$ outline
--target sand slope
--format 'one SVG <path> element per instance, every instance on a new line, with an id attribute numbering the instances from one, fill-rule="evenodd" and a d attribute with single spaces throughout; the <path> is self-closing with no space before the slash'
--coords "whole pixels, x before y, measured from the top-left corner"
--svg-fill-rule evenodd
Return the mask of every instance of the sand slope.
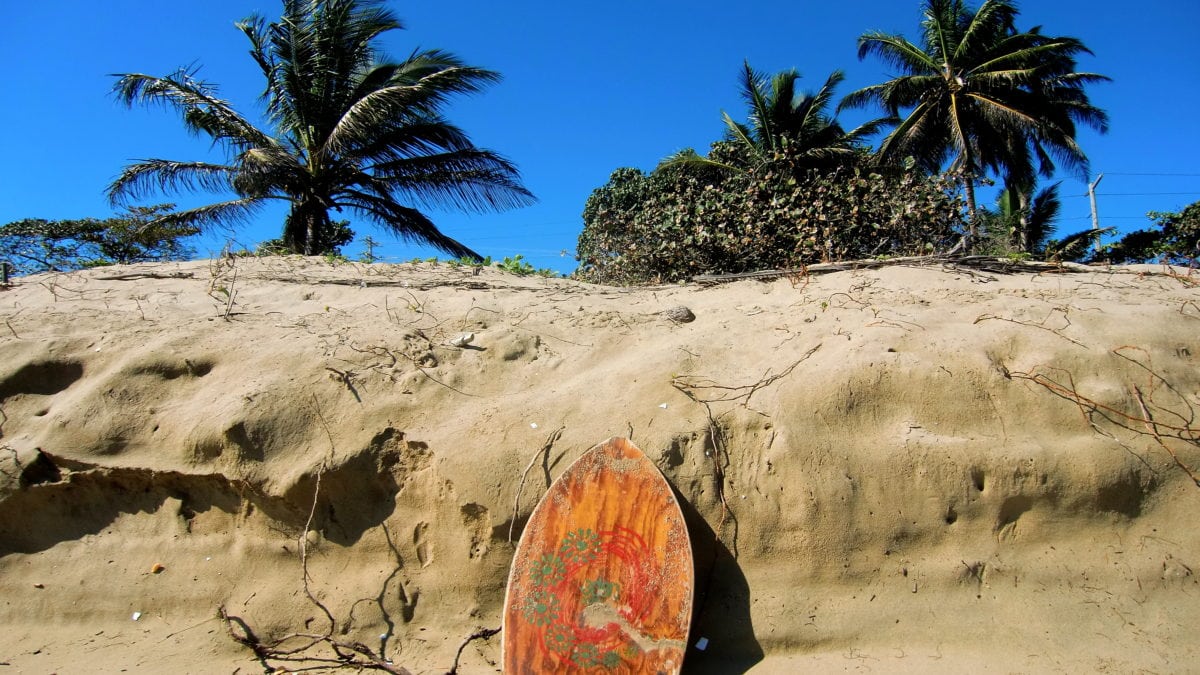
<path id="1" fill-rule="evenodd" d="M 1200 288 L 1154 267 L 1066 274 L 1004 274 L 902 267 L 766 282 L 628 290 L 428 265 L 337 265 L 295 257 L 123 267 L 18 279 L 0 298 L 0 672 L 259 672 L 265 666 L 228 634 L 217 608 L 244 621 L 263 642 L 298 631 L 358 642 L 412 672 L 445 673 L 472 631 L 499 626 L 512 542 L 548 481 L 588 447 L 613 435 L 631 436 L 683 495 L 696 550 L 699 610 L 691 633 L 710 645 L 687 656 L 691 672 L 1184 672 L 1200 659 L 1199 488 L 1184 470 L 1200 467 L 1196 412 L 1200 407 Z M 461 655 L 460 672 L 496 672 L 499 639 L 472 641 Z M 303 540 L 311 592 L 331 613 L 334 625 L 305 594 L 300 558 Z M 682 304 L 697 318 L 677 323 L 667 311 Z"/>

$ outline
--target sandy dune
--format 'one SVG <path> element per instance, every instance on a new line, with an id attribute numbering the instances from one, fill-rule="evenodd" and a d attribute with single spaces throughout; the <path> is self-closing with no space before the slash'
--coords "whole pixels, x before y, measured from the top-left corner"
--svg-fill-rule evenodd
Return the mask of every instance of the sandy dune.
<path id="1" fill-rule="evenodd" d="M 123 267 L 17 279 L 0 302 L 0 672 L 262 672 L 265 663 L 231 636 L 221 610 L 265 644 L 294 632 L 317 636 L 285 642 L 301 656 L 334 657 L 321 638 L 360 643 L 376 657 L 416 673 L 445 673 L 472 632 L 499 626 L 512 541 L 550 479 L 591 445 L 614 435 L 629 436 L 657 462 L 684 499 L 698 566 L 694 638 L 708 637 L 708 649 L 688 653 L 688 672 L 1187 672 L 1200 663 L 1200 487 L 1188 473 L 1200 470 L 1200 286 L 1162 267 L 1037 274 L 899 267 L 770 281 L 625 290 L 432 265 L 340 265 L 294 257 Z M 458 662 L 461 673 L 496 672 L 498 638 L 467 643 Z M 264 658 L 271 667 L 297 668 L 306 663 Z M 695 321 L 674 321 L 677 306 L 690 308 Z"/>

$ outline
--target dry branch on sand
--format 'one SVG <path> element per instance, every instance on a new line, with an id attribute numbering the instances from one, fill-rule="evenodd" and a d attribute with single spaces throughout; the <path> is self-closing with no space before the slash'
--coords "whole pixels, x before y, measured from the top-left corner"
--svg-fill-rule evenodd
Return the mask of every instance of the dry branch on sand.
<path id="1" fill-rule="evenodd" d="M 1097 418 L 1135 434 L 1148 436 L 1169 455 L 1174 465 L 1188 476 L 1196 486 L 1200 488 L 1200 475 L 1180 457 L 1173 443 L 1200 451 L 1200 426 L 1197 426 L 1196 412 L 1191 402 L 1149 363 L 1149 354 L 1142 348 L 1131 346 L 1122 346 L 1110 351 L 1113 355 L 1126 360 L 1147 373 L 1149 381 L 1143 386 L 1128 384 L 1128 391 L 1138 407 L 1138 413 L 1134 414 L 1096 400 L 1080 392 L 1071 373 L 1062 369 L 1041 367 L 1028 372 L 1010 372 L 1010 377 L 1032 382 L 1052 393 L 1077 405 L 1085 422 L 1099 433 L 1110 438 L 1115 437 L 1099 425 Z M 1155 401 L 1156 392 L 1168 391 L 1178 404 L 1173 408 Z M 1146 362 L 1134 358 L 1126 352 L 1140 352 Z M 1162 420 L 1174 418 L 1172 424 Z"/>
<path id="2" fill-rule="evenodd" d="M 377 652 L 361 642 L 336 638 L 334 634 L 338 623 L 331 611 L 312 591 L 309 583 L 311 579 L 308 568 L 308 536 L 317 507 L 323 471 L 323 467 L 316 474 L 312 503 L 307 522 L 296 538 L 301 566 L 303 591 L 309 602 L 323 614 L 329 626 L 325 632 L 290 632 L 278 638 L 263 641 L 243 618 L 229 614 L 223 604 L 217 610 L 231 638 L 250 649 L 269 673 L 277 670 L 272 661 L 305 664 L 306 668 L 316 664 L 346 668 L 375 670 L 402 675 L 408 675 L 409 671 L 394 664 L 386 658 L 384 645 Z M 332 655 L 320 653 L 320 647 L 327 647 Z M 385 594 L 387 582 L 394 577 L 394 572 L 385 582 L 381 597 Z"/>
<path id="3" fill-rule="evenodd" d="M 1107 265 L 1089 265 L 1067 262 L 1039 262 L 975 255 L 939 255 L 854 260 L 813 264 L 799 269 L 777 270 L 764 270 L 741 273 L 692 276 L 691 280 L 696 283 L 708 285 L 748 279 L 766 280 L 789 278 L 795 286 L 796 279 L 814 274 L 871 269 L 893 266 L 931 267 L 940 266 L 949 271 L 968 271 L 975 270 L 1003 274 L 1023 272 L 1042 273 L 1085 273 L 1106 272 L 1116 274 L 1134 274 L 1139 276 L 1158 275 L 1174 278 L 1188 286 L 1196 286 L 1200 281 L 1194 276 L 1181 274 L 1168 267 L 1161 272 L 1131 271 Z"/>

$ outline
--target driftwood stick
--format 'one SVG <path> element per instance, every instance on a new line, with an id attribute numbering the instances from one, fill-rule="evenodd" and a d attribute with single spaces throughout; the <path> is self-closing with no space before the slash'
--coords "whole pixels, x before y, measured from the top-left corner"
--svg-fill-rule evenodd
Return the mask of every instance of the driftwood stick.
<path id="1" fill-rule="evenodd" d="M 1022 261 L 986 256 L 973 256 L 936 254 L 927 256 L 914 256 L 879 259 L 869 259 L 813 264 L 797 269 L 771 270 L 726 274 L 697 275 L 690 278 L 693 282 L 704 284 L 715 284 L 746 279 L 768 280 L 787 277 L 793 278 L 808 274 L 871 269 L 893 266 L 925 266 L 942 265 L 975 268 L 998 273 L 1031 272 L 1080 272 L 1117 271 L 1109 266 L 1095 266 L 1066 262 L 1051 263 L 1047 262 Z"/>

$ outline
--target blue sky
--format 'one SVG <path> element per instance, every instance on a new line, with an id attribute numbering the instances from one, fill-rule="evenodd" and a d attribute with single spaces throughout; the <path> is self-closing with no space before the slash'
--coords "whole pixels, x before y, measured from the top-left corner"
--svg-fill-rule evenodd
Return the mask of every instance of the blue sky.
<path id="1" fill-rule="evenodd" d="M 418 47 L 448 49 L 473 64 L 502 72 L 505 80 L 481 95 L 453 102 L 448 115 L 480 144 L 515 160 L 538 205 L 501 214 L 430 213 L 442 230 L 483 254 L 499 258 L 521 253 L 536 266 L 570 272 L 585 199 L 618 167 L 653 168 L 660 158 L 687 146 L 703 151 L 722 134 L 721 111 L 745 119 L 735 82 L 743 59 L 762 72 L 798 68 L 804 88 L 816 89 L 834 68 L 848 73 L 839 95 L 891 76 L 881 61 L 857 59 L 855 39 L 874 28 L 917 39 L 920 0 L 849 0 L 838 3 L 806 1 L 614 0 L 603 3 L 461 0 L 453 4 L 395 2 L 392 7 L 409 29 L 391 34 L 383 47 L 398 58 Z M 40 3 L 14 3 L 0 12 L 0 87 L 5 99 L 0 111 L 6 159 L 0 166 L 0 224 L 23 218 L 105 217 L 112 213 L 102 190 L 129 160 L 150 157 L 220 160 L 206 139 L 189 137 L 174 114 L 159 108 L 126 110 L 111 98 L 112 73 L 131 72 L 165 75 L 181 66 L 196 65 L 242 113 L 257 115 L 261 77 L 234 22 L 256 12 L 274 20 L 281 4 L 266 0 L 209 0 L 189 2 L 60 0 Z M 1200 199 L 1200 42 L 1193 33 L 1200 24 L 1200 4 L 1194 0 L 1055 0 L 1021 3 L 1020 28 L 1042 25 L 1045 33 L 1080 37 L 1096 54 L 1081 60 L 1080 69 L 1109 75 L 1114 81 L 1090 89 L 1092 100 L 1111 115 L 1111 131 L 1104 137 L 1085 130 L 1080 139 L 1096 173 L 1106 174 L 1097 192 L 1102 225 L 1131 230 L 1147 226 L 1146 211 L 1174 211 Z M 228 238 L 245 247 L 278 235 L 284 211 L 278 209 L 234 233 L 214 232 L 198 242 L 201 255 L 217 252 Z M 1062 233 L 1091 225 L 1085 180 L 1064 174 Z M 362 223 L 354 229 L 386 243 L 382 253 L 393 261 L 433 255 Z M 877 111 L 854 111 L 839 118 L 849 128 Z M 204 197 L 165 196 L 152 202 L 204 203 Z M 357 241 L 344 251 L 354 257 L 362 249 Z"/>

